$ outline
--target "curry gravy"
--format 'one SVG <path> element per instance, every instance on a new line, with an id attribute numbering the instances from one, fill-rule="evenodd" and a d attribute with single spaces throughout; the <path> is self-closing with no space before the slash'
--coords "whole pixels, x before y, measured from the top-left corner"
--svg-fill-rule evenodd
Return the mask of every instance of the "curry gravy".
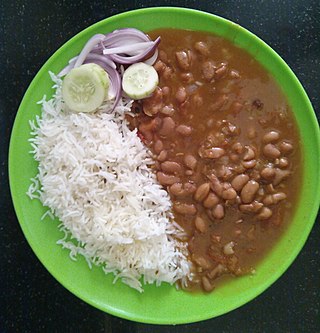
<path id="1" fill-rule="evenodd" d="M 174 219 L 186 230 L 190 259 L 193 263 L 194 278 L 185 287 L 191 290 L 203 289 L 209 293 L 223 277 L 235 276 L 250 273 L 258 262 L 262 259 L 281 235 L 292 217 L 301 186 L 301 173 L 302 167 L 300 139 L 296 122 L 285 97 L 273 78 L 253 57 L 227 40 L 207 33 L 172 29 L 160 29 L 149 33 L 152 40 L 161 35 L 158 60 L 154 65 L 160 77 L 159 86 L 152 96 L 134 105 L 133 111 L 139 112 L 132 122 L 138 127 L 140 137 L 154 154 L 156 174 L 159 182 L 170 194 L 173 206 Z"/>

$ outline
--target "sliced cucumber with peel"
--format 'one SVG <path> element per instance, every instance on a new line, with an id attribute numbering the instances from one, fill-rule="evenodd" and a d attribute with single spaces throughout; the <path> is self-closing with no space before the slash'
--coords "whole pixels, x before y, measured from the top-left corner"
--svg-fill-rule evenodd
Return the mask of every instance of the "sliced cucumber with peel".
<path id="1" fill-rule="evenodd" d="M 109 77 L 103 68 L 96 64 L 91 63 L 89 64 L 85 64 L 71 70 L 64 79 L 62 85 L 62 97 L 68 107 L 75 112 L 93 112 L 100 106 L 107 97 L 110 83 Z"/>
<path id="2" fill-rule="evenodd" d="M 150 96 L 157 86 L 159 82 L 158 74 L 155 69 L 151 66 L 141 62 L 140 63 L 136 63 L 128 67 L 124 72 L 122 80 L 122 89 L 130 98 L 135 99 L 141 99 Z"/>

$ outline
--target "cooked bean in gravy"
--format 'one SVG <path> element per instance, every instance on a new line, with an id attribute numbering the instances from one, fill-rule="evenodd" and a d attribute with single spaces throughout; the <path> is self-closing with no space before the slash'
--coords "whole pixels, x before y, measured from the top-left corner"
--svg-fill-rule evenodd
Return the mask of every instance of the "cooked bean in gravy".
<path id="1" fill-rule="evenodd" d="M 130 119 L 131 124 L 137 127 L 139 135 L 154 155 L 157 180 L 170 193 L 175 220 L 186 230 L 190 259 L 193 263 L 193 278 L 185 289 L 210 291 L 226 277 L 250 274 L 257 263 L 267 252 L 281 234 L 292 216 L 295 202 L 299 193 L 301 178 L 301 160 L 300 141 L 295 121 L 285 98 L 278 86 L 262 66 L 247 53 L 226 40 L 206 33 L 179 30 L 161 29 L 150 33 L 152 40 L 161 35 L 158 59 L 154 66 L 160 76 L 160 83 L 152 96 L 133 106 L 136 117 Z"/>

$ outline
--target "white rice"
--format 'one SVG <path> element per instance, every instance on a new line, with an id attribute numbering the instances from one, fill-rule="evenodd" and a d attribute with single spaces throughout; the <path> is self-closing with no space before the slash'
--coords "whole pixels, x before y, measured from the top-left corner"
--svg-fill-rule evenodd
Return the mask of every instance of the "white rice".
<path id="1" fill-rule="evenodd" d="M 190 267 L 185 254 L 187 249 L 172 236 L 182 232 L 170 219 L 171 204 L 167 192 L 160 187 L 149 167 L 153 163 L 147 150 L 137 136 L 136 131 L 130 131 L 125 120 L 125 114 L 130 112 L 131 101 L 123 99 L 118 107 L 111 113 L 111 105 L 106 105 L 95 114 L 72 113 L 64 107 L 61 97 L 61 80 L 51 74 L 56 91 L 54 97 L 47 101 L 45 95 L 42 101 L 42 115 L 30 123 L 33 136 L 30 140 L 35 160 L 39 162 L 38 175 L 34 178 L 27 193 L 31 199 L 39 199 L 50 210 L 43 217 L 54 214 L 61 222 L 60 229 L 65 232 L 65 237 L 57 242 L 69 250 L 71 258 L 75 259 L 78 254 L 83 255 L 89 264 L 100 264 L 106 273 L 113 272 L 116 281 L 120 277 L 123 282 L 142 292 L 142 275 L 144 283 L 154 283 L 158 285 L 163 281 L 171 284 L 180 279 L 184 279 L 189 273 Z"/>

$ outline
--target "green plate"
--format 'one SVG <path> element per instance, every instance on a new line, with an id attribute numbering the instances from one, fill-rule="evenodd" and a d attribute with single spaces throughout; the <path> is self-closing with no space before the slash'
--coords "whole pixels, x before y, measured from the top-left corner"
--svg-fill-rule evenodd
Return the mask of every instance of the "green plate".
<path id="1" fill-rule="evenodd" d="M 189 9 L 161 7 L 137 10 L 114 16 L 97 23 L 78 34 L 59 49 L 44 65 L 33 80 L 24 97 L 16 116 L 10 144 L 9 161 L 9 171 L 11 192 L 17 216 L 24 234 L 33 250 L 45 267 L 60 283 L 77 296 L 91 305 L 111 314 L 128 319 L 147 323 L 172 324 L 194 322 L 218 316 L 234 309 L 250 301 L 261 293 L 280 277 L 293 261 L 305 243 L 314 222 L 319 204 L 319 153 L 320 149 L 318 125 L 310 101 L 298 80 L 286 64 L 273 50 L 257 37 L 238 25 L 217 16 Z M 194 294 L 178 291 L 173 287 L 165 284 L 160 287 L 146 286 L 143 295 L 119 282 L 112 284 L 113 275 L 106 276 L 97 266 L 90 270 L 82 257 L 77 262 L 70 260 L 68 251 L 61 248 L 55 242 L 63 236 L 57 229 L 58 221 L 40 220 L 46 209 L 36 200 L 31 201 L 26 194 L 31 178 L 37 174 L 37 164 L 29 152 L 31 148 L 28 141 L 30 131 L 28 121 L 40 113 L 40 106 L 36 104 L 44 95 L 51 96 L 53 86 L 47 71 L 59 72 L 67 63 L 69 59 L 76 55 L 91 36 L 96 33 L 106 33 L 121 27 L 133 27 L 146 31 L 163 27 L 208 31 L 227 38 L 250 53 L 274 76 L 286 95 L 298 122 L 304 149 L 304 162 L 303 183 L 300 200 L 293 220 L 281 239 L 257 268 L 257 273 L 253 276 L 235 279 L 219 288 L 211 294 Z"/>

